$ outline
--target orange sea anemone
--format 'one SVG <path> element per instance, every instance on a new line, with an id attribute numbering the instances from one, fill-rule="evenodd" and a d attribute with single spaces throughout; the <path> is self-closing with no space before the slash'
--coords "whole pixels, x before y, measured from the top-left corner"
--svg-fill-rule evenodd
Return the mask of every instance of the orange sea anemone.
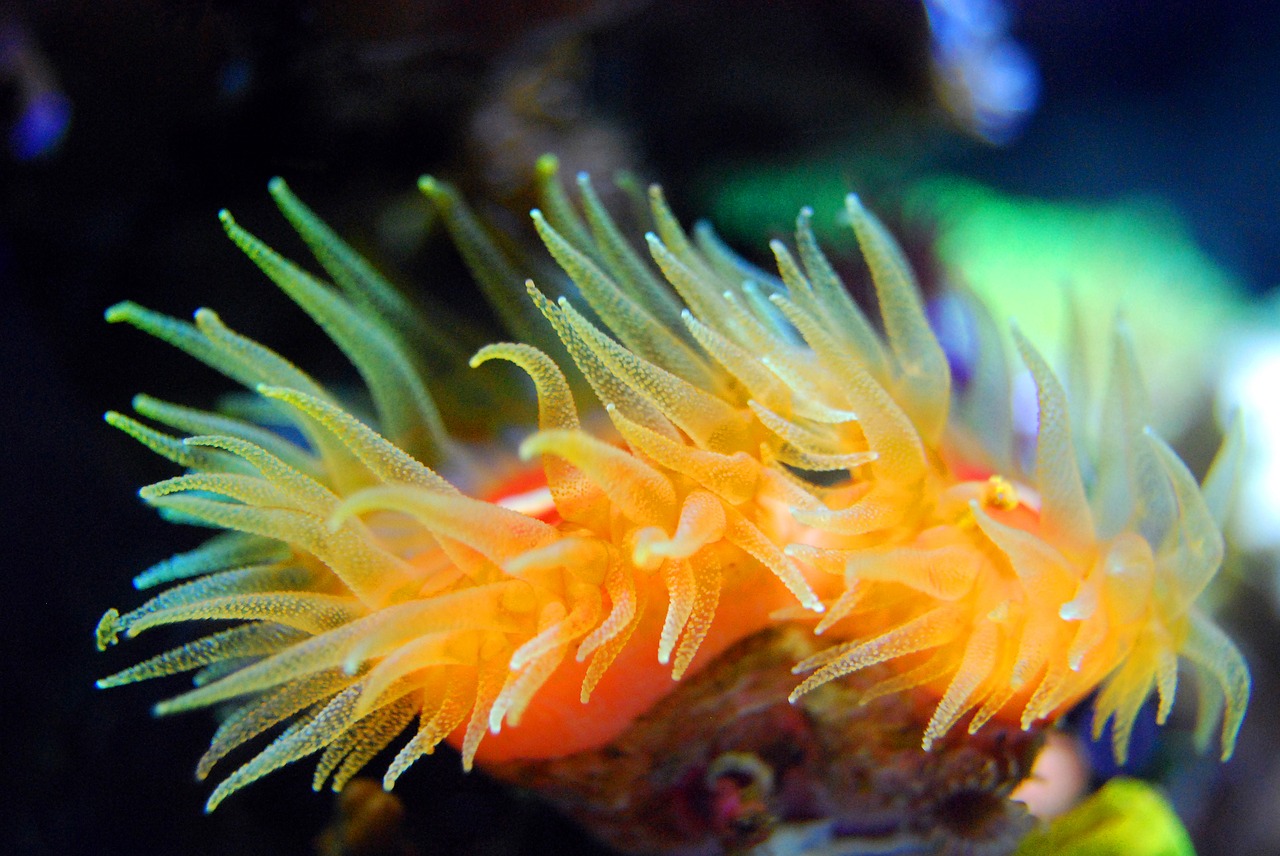
<path id="1" fill-rule="evenodd" d="M 919 735 L 926 750 L 965 719 L 971 734 L 993 719 L 1025 728 L 1054 719 L 1096 689 L 1095 732 L 1112 719 L 1115 755 L 1123 759 L 1139 708 L 1156 689 L 1161 722 L 1171 711 L 1180 657 L 1193 663 L 1200 680 L 1201 737 L 1221 718 L 1222 757 L 1229 757 L 1250 690 L 1239 652 L 1195 602 L 1221 563 L 1217 482 L 1202 491 L 1173 451 L 1144 427 L 1142 384 L 1122 326 L 1116 333 L 1111 383 L 1091 424 L 1032 344 L 1013 332 L 1018 352 L 1038 388 L 1039 426 L 1033 455 L 1015 450 L 1008 369 L 996 325 L 970 300 L 979 355 L 963 395 L 953 391 L 947 357 L 927 322 L 913 278 L 887 230 L 850 195 L 846 212 L 875 282 L 880 323 L 863 316 L 813 237 L 808 210 L 798 217 L 795 249 L 773 242 L 778 277 L 744 264 L 702 227 L 690 238 L 652 187 L 645 259 L 580 178 L 581 206 L 572 205 L 546 162 L 544 211 L 531 214 L 538 234 L 580 297 L 553 299 L 516 276 L 449 186 L 424 178 L 425 190 L 495 302 L 528 301 L 552 328 L 572 366 L 529 344 L 491 344 L 472 357 L 472 366 L 507 360 L 532 378 L 540 422 L 519 447 L 523 470 L 496 470 L 485 450 L 450 437 L 414 358 L 414 337 L 432 337 L 406 302 L 276 180 L 270 191 L 335 285 L 315 280 L 222 215 L 229 237 L 328 333 L 362 374 L 373 418 L 357 419 L 326 386 L 202 308 L 191 325 L 124 303 L 106 313 L 165 340 L 257 393 L 237 414 L 203 412 L 139 395 L 134 409 L 179 433 L 175 437 L 113 412 L 106 419 L 187 471 L 140 491 L 168 519 L 229 530 L 137 577 L 136 587 L 171 586 L 133 611 L 106 613 L 96 633 L 101 647 L 156 626 L 209 619 L 232 625 L 101 680 L 103 688 L 194 670 L 196 687 L 157 706 L 165 714 L 234 701 L 197 768 L 201 777 L 237 747 L 277 727 L 277 737 L 215 788 L 208 806 L 278 767 L 320 751 L 315 783 L 339 787 L 405 730 L 413 731 L 383 778 L 388 788 L 414 761 L 448 739 L 465 764 L 564 756 L 604 746 L 687 677 L 745 638 L 788 624 L 830 640 L 830 647 L 796 665 L 795 697 L 877 663 L 884 676 L 862 698 L 909 691 L 931 698 L 932 716 Z M 583 378 L 600 404 L 581 416 L 572 389 Z"/>

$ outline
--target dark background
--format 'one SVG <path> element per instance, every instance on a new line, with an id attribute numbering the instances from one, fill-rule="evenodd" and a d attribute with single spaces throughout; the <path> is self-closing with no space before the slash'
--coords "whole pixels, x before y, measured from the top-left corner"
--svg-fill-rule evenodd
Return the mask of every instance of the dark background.
<path id="1" fill-rule="evenodd" d="M 5 122 L 20 115 L 23 74 L 51 79 L 74 110 L 65 138 L 38 159 L 0 154 L 0 371 L 4 521 L 4 767 L 8 773 L 0 851 L 27 854 L 304 854 L 332 812 L 330 796 L 311 796 L 304 765 L 272 775 L 206 818 L 200 811 L 208 790 L 189 774 L 211 733 L 207 714 L 154 721 L 147 710 L 164 690 L 151 684 L 98 694 L 91 680 L 134 661 L 142 648 L 96 654 L 91 631 L 105 608 L 136 603 L 128 578 L 152 562 L 196 543 L 191 532 L 159 523 L 135 497 L 137 486 L 172 474 L 167 466 L 99 421 L 107 408 L 125 409 L 135 390 L 207 406 L 226 381 L 140 334 L 103 323 L 102 309 L 125 297 L 183 317 L 203 304 L 324 378 L 349 373 L 332 347 L 224 240 L 214 214 L 223 206 L 286 253 L 298 254 L 264 194 L 267 178 L 283 174 L 304 199 L 405 283 L 433 290 L 465 313 L 487 317 L 440 239 L 415 230 L 415 179 L 426 170 L 454 177 L 479 196 L 519 208 L 527 192 L 520 166 L 550 147 L 599 174 L 626 165 L 665 182 L 683 220 L 715 171 L 736 162 L 863 135 L 868 151 L 899 151 L 904 171 L 947 166 L 1019 194 L 1105 199 L 1132 192 L 1158 192 L 1180 208 L 1205 250 L 1260 294 L 1280 280 L 1280 16 L 1251 1 L 1016 3 L 1014 33 L 1036 58 L 1044 82 L 1040 107 L 1019 141 L 996 149 L 957 132 L 935 104 L 923 74 L 922 16 L 910 3 L 638 3 L 288 2 L 54 2 L 0 8 L 0 22 L 43 57 L 43 71 L 3 69 Z M 585 853 L 581 836 L 536 806 L 458 770 L 455 756 L 421 762 L 399 785 L 423 853 Z M 1261 781 L 1227 775 L 1220 795 L 1203 802 L 1191 824 L 1204 852 L 1272 853 L 1280 780 L 1273 764 Z M 1264 712 L 1279 671 L 1273 638 L 1249 648 L 1258 685 L 1240 753 L 1276 751 L 1273 716 Z M 522 73 L 543 81 L 536 110 L 510 100 Z"/>

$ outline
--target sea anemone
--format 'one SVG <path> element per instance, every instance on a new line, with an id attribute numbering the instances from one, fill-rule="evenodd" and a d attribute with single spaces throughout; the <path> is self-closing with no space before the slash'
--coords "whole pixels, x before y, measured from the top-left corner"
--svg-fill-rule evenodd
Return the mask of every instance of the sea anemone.
<path id="1" fill-rule="evenodd" d="M 171 586 L 131 612 L 108 611 L 96 631 L 100 647 L 164 624 L 220 619 L 232 625 L 98 681 L 104 687 L 195 670 L 195 688 L 156 706 L 162 715 L 233 701 L 197 771 L 201 777 L 236 748 L 277 727 L 277 737 L 215 788 L 207 807 L 274 769 L 320 751 L 314 786 L 340 787 L 407 728 L 413 731 L 384 774 L 385 787 L 446 739 L 460 750 L 464 766 L 569 756 L 606 745 L 686 679 L 744 640 L 784 628 L 830 644 L 796 664 L 793 700 L 853 673 L 874 674 L 859 700 L 904 693 L 930 700 L 916 736 L 928 751 L 966 719 L 969 735 L 993 720 L 1025 730 L 1053 720 L 1096 690 L 1095 733 L 1111 719 L 1115 755 L 1123 760 L 1135 718 L 1154 688 L 1162 723 L 1171 710 L 1181 657 L 1197 667 L 1203 740 L 1221 718 L 1222 758 L 1230 757 L 1250 689 L 1243 658 L 1196 602 L 1222 560 L 1215 482 L 1204 495 L 1180 459 L 1145 426 L 1142 385 L 1123 325 L 1116 328 L 1112 380 L 1092 425 L 1033 345 L 1015 331 L 1016 347 L 1038 390 L 1039 426 L 1033 449 L 1020 448 L 1011 426 L 1010 376 L 995 322 L 962 293 L 976 348 L 960 393 L 903 257 L 884 227 L 851 195 L 845 209 L 875 283 L 879 323 L 863 315 L 814 238 L 808 209 L 799 214 L 794 251 L 775 240 L 776 277 L 741 261 L 702 226 L 690 238 L 653 186 L 643 257 L 581 176 L 576 207 L 544 161 L 544 210 L 531 212 L 536 232 L 581 297 L 554 299 L 516 275 L 452 188 L 429 178 L 420 183 L 503 316 L 536 327 L 512 301 L 536 308 L 562 346 L 561 362 L 529 343 L 487 345 L 470 362 L 510 361 L 531 378 L 537 394 L 538 426 L 520 445 L 521 470 L 495 469 L 493 453 L 450 436 L 415 361 L 415 340 L 432 337 L 401 296 L 275 179 L 270 192 L 335 285 L 318 281 L 221 214 L 230 239 L 323 328 L 361 372 L 373 417 L 358 419 L 333 391 L 202 308 L 191 325 L 127 303 L 106 312 L 176 346 L 255 392 L 224 414 L 137 397 L 136 412 L 179 433 L 171 435 L 114 412 L 106 420 L 187 470 L 140 493 L 169 520 L 229 530 L 135 578 L 136 588 Z M 573 392 L 583 378 L 600 405 L 581 416 Z"/>

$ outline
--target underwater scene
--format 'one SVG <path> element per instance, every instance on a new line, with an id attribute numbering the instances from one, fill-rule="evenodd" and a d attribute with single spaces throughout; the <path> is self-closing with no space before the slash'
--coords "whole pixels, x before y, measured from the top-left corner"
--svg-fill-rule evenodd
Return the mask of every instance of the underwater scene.
<path id="1" fill-rule="evenodd" d="M 0 10 L 3 158 L 0 183 L 9 604 L 9 793 L 0 841 L 3 853 L 378 856 L 593 854 L 780 856 L 1269 856 L 1280 852 L 1280 149 L 1280 15 L 1239 0 L 1166 4 L 978 0 L 494 2 L 18 3 Z"/>

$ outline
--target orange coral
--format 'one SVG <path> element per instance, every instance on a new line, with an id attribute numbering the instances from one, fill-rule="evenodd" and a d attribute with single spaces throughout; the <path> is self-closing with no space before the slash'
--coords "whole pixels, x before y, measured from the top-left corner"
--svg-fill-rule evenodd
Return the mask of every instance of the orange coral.
<path id="1" fill-rule="evenodd" d="M 530 281 L 526 292 L 602 405 L 609 426 L 583 426 L 568 379 L 547 352 L 527 344 L 488 345 L 471 362 L 511 361 L 530 377 L 538 393 L 539 427 L 518 449 L 530 467 L 514 481 L 468 495 L 428 467 L 450 465 L 478 487 L 485 467 L 447 433 L 414 359 L 404 301 L 277 181 L 271 191 L 338 288 L 323 284 L 276 254 L 223 215 L 228 234 L 350 357 L 368 385 L 381 434 L 340 407 L 332 393 L 275 353 L 231 331 L 206 309 L 189 325 L 124 303 L 107 313 L 172 343 L 257 392 L 256 418 L 296 426 L 307 442 L 298 446 L 249 422 L 138 397 L 136 410 L 189 436 L 179 440 L 117 413 L 107 419 L 189 471 L 141 492 L 169 518 L 233 530 L 138 577 L 137 587 L 178 583 L 124 616 L 109 610 L 98 629 L 100 646 L 155 626 L 210 618 L 243 621 L 98 682 L 104 687 L 196 669 L 196 688 L 157 706 L 163 714 L 239 699 L 199 766 L 201 776 L 236 747 L 283 723 L 276 740 L 216 787 L 208 806 L 279 766 L 322 751 L 314 783 L 339 787 L 415 720 L 418 726 L 385 775 L 385 786 L 451 734 L 469 768 L 474 758 L 555 757 L 605 744 L 681 679 L 742 638 L 780 622 L 811 622 L 834 646 L 800 664 L 797 694 L 873 663 L 901 664 L 867 696 L 925 687 L 940 700 L 922 738 L 926 749 L 968 714 L 971 734 L 995 715 L 1031 727 L 1100 688 L 1095 726 L 1114 716 L 1115 754 L 1123 758 L 1135 716 L 1155 687 L 1163 722 L 1172 703 L 1180 655 L 1200 667 L 1203 728 L 1222 715 L 1223 757 L 1229 757 L 1249 691 L 1242 657 L 1194 602 L 1221 562 L 1222 538 L 1200 490 L 1176 455 L 1142 427 L 1141 385 L 1122 330 L 1116 337 L 1116 369 L 1095 440 L 1074 433 L 1063 387 L 1032 345 L 1014 335 L 1039 391 L 1040 426 L 1033 468 L 1023 473 L 1012 448 L 1007 369 L 990 321 L 975 307 L 985 347 L 977 376 L 963 397 L 953 397 L 947 360 L 926 320 L 910 273 L 888 232 L 851 195 L 846 209 L 876 284 L 883 336 L 849 297 L 800 214 L 795 254 L 775 241 L 779 278 L 749 268 L 702 228 L 690 239 L 653 188 L 647 263 L 580 179 L 582 213 L 568 202 L 549 161 L 543 168 L 546 213 L 532 212 L 536 231 L 586 303 L 550 299 Z M 491 296 L 512 288 L 512 273 L 449 187 L 422 182 Z M 1090 481 L 1083 479 L 1077 449 L 1088 450 Z M 531 320 L 507 307 L 517 327 Z"/>

